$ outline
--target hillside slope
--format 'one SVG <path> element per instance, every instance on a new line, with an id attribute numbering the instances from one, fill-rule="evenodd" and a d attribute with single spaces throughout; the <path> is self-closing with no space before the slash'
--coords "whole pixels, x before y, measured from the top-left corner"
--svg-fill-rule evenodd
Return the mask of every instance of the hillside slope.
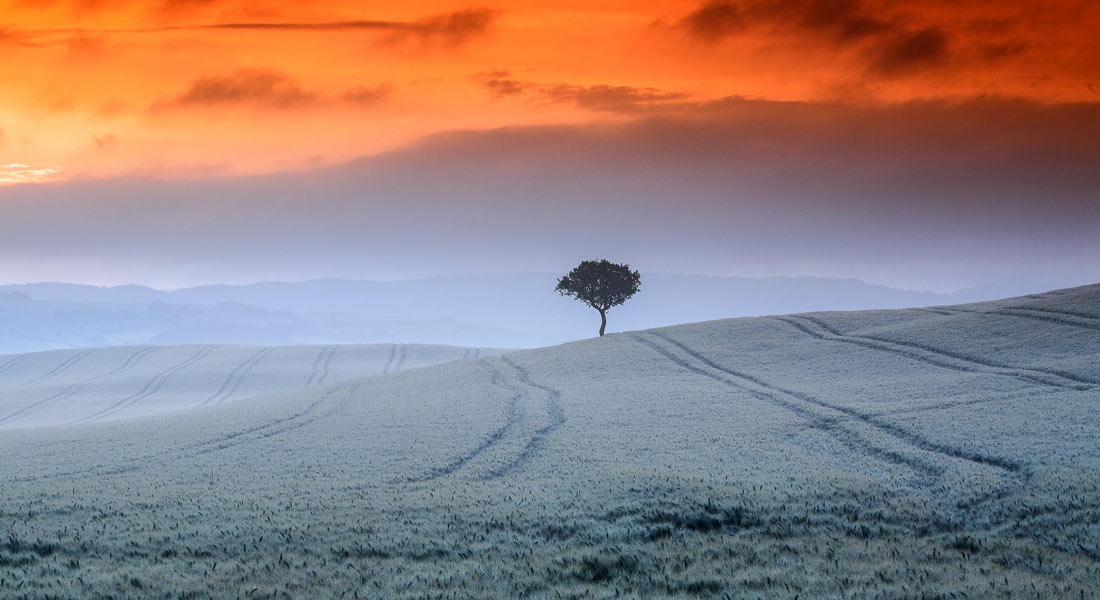
<path id="1" fill-rule="evenodd" d="M 9 541 L 0 545 L 0 596 L 143 597 L 154 587 L 164 597 L 539 597 L 830 598 L 1093 597 L 1100 568 L 1100 285 L 992 303 L 910 310 L 810 314 L 717 321 L 639 332 L 371 378 L 145 420 L 0 432 L 0 505 Z"/>
<path id="2" fill-rule="evenodd" d="M 0 429 L 73 423 L 85 423 L 158 414 L 196 407 L 218 405 L 247 397 L 301 389 L 461 359 L 500 354 L 499 350 L 411 344 L 383 344 L 375 345 L 283 346 L 234 346 L 214 345 L 134 346 L 40 352 L 0 357 Z"/>

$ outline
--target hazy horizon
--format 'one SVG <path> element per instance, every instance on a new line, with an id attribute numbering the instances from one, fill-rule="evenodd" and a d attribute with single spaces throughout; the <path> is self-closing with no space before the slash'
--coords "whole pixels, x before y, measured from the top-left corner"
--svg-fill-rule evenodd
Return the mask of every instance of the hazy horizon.
<path id="1" fill-rule="evenodd" d="M 0 280 L 0 287 L 13 287 L 57 284 L 64 285 L 85 286 L 108 289 L 133 286 L 147 288 L 160 292 L 175 292 L 194 288 L 228 286 L 239 287 L 273 283 L 284 284 L 296 284 L 330 280 L 337 281 L 352 281 L 381 284 L 452 279 L 495 278 L 530 275 L 564 275 L 564 268 L 561 273 L 545 270 L 449 273 L 399 278 L 378 278 L 347 276 L 320 276 L 297 279 L 254 279 L 191 281 L 170 285 L 165 285 L 152 282 L 127 280 L 111 281 L 77 280 L 64 281 L 53 279 L 13 281 Z M 757 281 L 768 280 L 806 280 L 810 279 L 852 281 L 899 291 L 935 294 L 944 296 L 989 288 L 1019 289 L 1020 293 L 1037 292 L 1080 286 L 1100 282 L 1088 277 L 1058 279 L 1054 278 L 1026 280 L 1011 279 L 989 280 L 977 280 L 971 284 L 945 288 L 917 287 L 907 287 L 857 276 L 790 274 L 755 275 L 661 272 L 642 272 L 647 275 Z"/>

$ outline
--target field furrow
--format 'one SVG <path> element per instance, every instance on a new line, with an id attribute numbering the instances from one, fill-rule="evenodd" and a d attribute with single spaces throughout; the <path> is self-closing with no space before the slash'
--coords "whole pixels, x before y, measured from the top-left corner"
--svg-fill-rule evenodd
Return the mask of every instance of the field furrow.
<path id="1" fill-rule="evenodd" d="M 1036 384 L 1078 390 L 1086 390 L 1100 383 L 1089 378 L 1050 369 L 1033 368 L 1013 366 L 911 342 L 902 342 L 875 336 L 863 336 L 844 334 L 829 326 L 819 319 L 803 315 L 778 317 L 774 319 L 787 323 L 816 339 L 854 344 L 870 349 L 920 361 L 940 367 L 960 371 L 982 373 L 1011 377 Z"/>
<path id="2" fill-rule="evenodd" d="M 271 348 L 265 348 L 255 352 L 231 372 L 218 391 L 201 404 L 204 405 L 223 402 L 237 392 L 244 378 L 265 356 L 271 352 Z"/>
<path id="3" fill-rule="evenodd" d="M 39 385 L 59 375 L 91 354 L 94 350 L 84 350 L 64 360 L 55 367 L 42 375 L 25 383 L 25 386 Z"/>
<path id="4" fill-rule="evenodd" d="M 172 375 L 200 361 L 210 355 L 214 348 L 213 344 L 201 348 L 189 358 L 162 371 L 149 380 L 142 389 L 93 414 L 80 419 L 75 423 L 82 423 L 96 421 L 127 409 L 144 399 L 156 393 Z"/>

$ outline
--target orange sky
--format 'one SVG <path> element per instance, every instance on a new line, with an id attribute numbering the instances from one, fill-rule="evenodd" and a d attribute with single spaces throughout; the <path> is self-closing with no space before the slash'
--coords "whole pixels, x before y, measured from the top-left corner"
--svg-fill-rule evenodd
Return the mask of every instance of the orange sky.
<path id="1" fill-rule="evenodd" d="M 434 132 L 518 125 L 620 121 L 666 111 L 690 111 L 693 105 L 730 96 L 868 105 L 932 98 L 966 99 L 984 95 L 1020 97 L 1045 104 L 1100 101 L 1100 2 L 942 1 L 903 3 L 873 0 L 556 1 L 466 4 L 429 0 L 396 3 L 229 0 L 0 0 L 0 183 L 130 175 L 193 177 L 307 168 L 392 149 Z"/>

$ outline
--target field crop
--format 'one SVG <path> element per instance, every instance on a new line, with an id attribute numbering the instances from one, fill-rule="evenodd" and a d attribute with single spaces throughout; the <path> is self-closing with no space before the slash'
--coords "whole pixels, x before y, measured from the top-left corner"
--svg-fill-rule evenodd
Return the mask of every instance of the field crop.
<path id="1" fill-rule="evenodd" d="M 217 403 L 260 349 L 243 349 L 206 395 L 208 407 L 140 419 L 7 430 L 0 433 L 0 597 L 7 598 L 837 598 L 1094 598 L 1100 585 L 1100 410 L 1100 286 L 985 304 L 912 310 L 809 314 L 725 320 L 615 335 L 549 348 L 451 362 L 413 370 L 396 368 L 404 353 L 387 348 L 375 377 L 338 382 L 322 376 L 332 352 L 316 347 L 296 390 Z M 52 375 L 60 385 L 85 385 L 76 373 L 91 354 Z M 180 362 L 200 351 L 193 347 L 179 350 Z"/>
<path id="2" fill-rule="evenodd" d="M 92 422 L 153 415 L 190 408 L 220 404 L 247 397 L 299 389 L 477 356 L 499 354 L 499 350 L 413 344 L 381 344 L 373 345 L 253 347 L 243 346 L 134 346 L 44 352 L 0 357 L 0 429 L 6 428 Z"/>

